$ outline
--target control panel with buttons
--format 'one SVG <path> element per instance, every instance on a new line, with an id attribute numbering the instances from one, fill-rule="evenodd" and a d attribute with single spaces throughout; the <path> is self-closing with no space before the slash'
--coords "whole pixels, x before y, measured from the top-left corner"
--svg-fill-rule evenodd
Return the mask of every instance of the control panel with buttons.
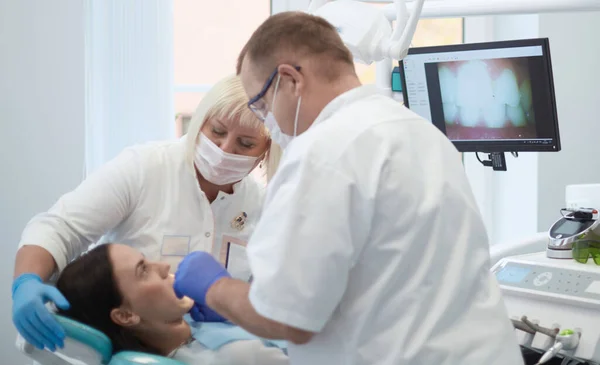
<path id="1" fill-rule="evenodd" d="M 594 300 L 600 300 L 600 273 L 584 272 L 562 268 L 558 269 L 550 267 L 538 265 L 531 263 L 508 262 L 507 264 L 496 269 L 495 275 L 500 285 L 501 285 L 541 292 L 565 295 Z"/>

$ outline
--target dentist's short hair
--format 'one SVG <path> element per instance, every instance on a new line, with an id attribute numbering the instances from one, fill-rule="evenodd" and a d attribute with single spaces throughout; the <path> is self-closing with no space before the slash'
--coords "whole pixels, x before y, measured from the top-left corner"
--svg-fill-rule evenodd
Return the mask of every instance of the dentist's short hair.
<path id="1" fill-rule="evenodd" d="M 233 75 L 224 78 L 215 84 L 204 96 L 200 102 L 190 122 L 186 136 L 186 160 L 194 170 L 194 158 L 197 144 L 199 140 L 199 135 L 204 124 L 207 120 L 212 118 L 225 119 L 239 121 L 240 125 L 259 129 L 265 137 L 270 138 L 268 129 L 264 125 L 264 123 L 247 107 L 248 99 L 241 82 L 239 76 Z M 277 167 L 281 151 L 279 147 L 271 141 L 269 149 L 265 158 L 267 179 L 268 181 L 272 177 Z"/>
<path id="2" fill-rule="evenodd" d="M 328 81 L 333 81 L 349 70 L 354 71 L 353 56 L 343 42 L 336 29 L 324 18 L 301 12 L 281 12 L 270 17 L 258 27 L 240 53 L 237 64 L 237 74 L 240 74 L 243 61 L 246 56 L 258 68 L 262 76 L 267 77 L 280 63 L 293 64 L 300 59 L 310 57 L 316 58 L 314 70 Z"/>

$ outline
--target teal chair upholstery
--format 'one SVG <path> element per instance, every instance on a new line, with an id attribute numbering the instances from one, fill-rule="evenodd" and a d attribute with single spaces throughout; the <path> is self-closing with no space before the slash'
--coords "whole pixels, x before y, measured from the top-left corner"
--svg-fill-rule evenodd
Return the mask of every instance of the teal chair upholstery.
<path id="1" fill-rule="evenodd" d="M 68 318 L 55 314 L 55 317 L 65 331 L 67 337 L 91 348 L 101 355 L 102 364 L 108 364 L 112 356 L 112 344 L 109 338 L 101 332 L 93 328 Z"/>
<path id="2" fill-rule="evenodd" d="M 71 360 L 88 365 L 135 365 L 142 364 L 165 365 L 186 365 L 181 362 L 165 357 L 144 353 L 128 351 L 123 351 L 118 353 L 113 356 L 113 348 L 110 339 L 103 333 L 93 328 L 68 318 L 54 314 L 57 320 L 65 330 L 66 337 L 65 348 L 54 353 L 44 350 L 39 350 L 28 344 L 19 336 L 17 340 L 17 347 L 24 353 L 42 365 L 64 365 L 71 364 Z"/>
<path id="3" fill-rule="evenodd" d="M 115 354 L 109 364 L 110 365 L 122 365 L 143 364 L 166 365 L 186 365 L 182 363 L 182 362 L 165 357 L 142 353 L 136 352 L 125 351 Z"/>

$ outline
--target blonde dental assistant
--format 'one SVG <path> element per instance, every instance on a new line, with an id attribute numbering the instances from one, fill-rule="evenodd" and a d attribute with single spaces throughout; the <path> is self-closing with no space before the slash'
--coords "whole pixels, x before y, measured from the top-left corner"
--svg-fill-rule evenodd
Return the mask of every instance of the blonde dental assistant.
<path id="1" fill-rule="evenodd" d="M 20 334 L 35 347 L 53 350 L 58 346 L 63 346 L 64 332 L 46 310 L 44 303 L 50 300 L 63 309 L 69 305 L 64 298 L 54 287 L 44 284 L 55 272 L 60 271 L 72 260 L 80 255 L 96 242 L 119 241 L 139 250 L 150 260 L 167 262 L 173 267 L 191 251 L 203 251 L 218 255 L 223 241 L 231 239 L 242 243 L 247 241 L 259 216 L 264 195 L 264 187 L 248 174 L 260 163 L 275 156 L 269 153 L 270 138 L 263 124 L 247 107 L 247 99 L 238 76 L 231 76 L 220 81 L 204 96 L 195 113 L 187 135 L 179 140 L 145 144 L 129 148 L 89 177 L 73 191 L 62 196 L 49 211 L 36 216 L 28 223 L 23 233 L 16 259 L 13 288 L 13 321 Z M 191 313 L 196 320 L 221 320 L 216 313 L 195 308 Z M 273 169 L 275 165 L 268 163 L 267 169 Z"/>

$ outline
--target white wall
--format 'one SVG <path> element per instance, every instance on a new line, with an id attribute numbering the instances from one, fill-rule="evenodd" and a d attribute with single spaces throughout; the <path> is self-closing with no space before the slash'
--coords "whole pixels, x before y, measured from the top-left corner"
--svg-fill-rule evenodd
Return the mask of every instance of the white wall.
<path id="1" fill-rule="evenodd" d="M 540 36 L 549 37 L 552 57 L 562 148 L 559 153 L 539 154 L 539 196 L 538 201 L 539 217 L 538 228 L 545 231 L 556 219 L 560 218 L 559 211 L 565 204 L 565 186 L 570 184 L 589 183 L 600 183 L 600 168 L 598 147 L 600 143 L 600 73 L 598 72 L 600 56 L 600 12 L 565 14 L 546 14 L 539 16 Z"/>
<path id="2" fill-rule="evenodd" d="M 2 356 L 1 364 L 21 364 L 30 363 L 13 347 L 16 333 L 11 320 L 11 291 L 13 262 L 21 231 L 28 219 L 37 212 L 47 209 L 62 193 L 76 186 L 82 177 L 84 157 L 84 63 L 82 1 L 68 1 L 0 0 L 0 164 L 2 177 L 0 181 L 0 243 L 2 247 L 0 262 L 0 350 Z"/>

